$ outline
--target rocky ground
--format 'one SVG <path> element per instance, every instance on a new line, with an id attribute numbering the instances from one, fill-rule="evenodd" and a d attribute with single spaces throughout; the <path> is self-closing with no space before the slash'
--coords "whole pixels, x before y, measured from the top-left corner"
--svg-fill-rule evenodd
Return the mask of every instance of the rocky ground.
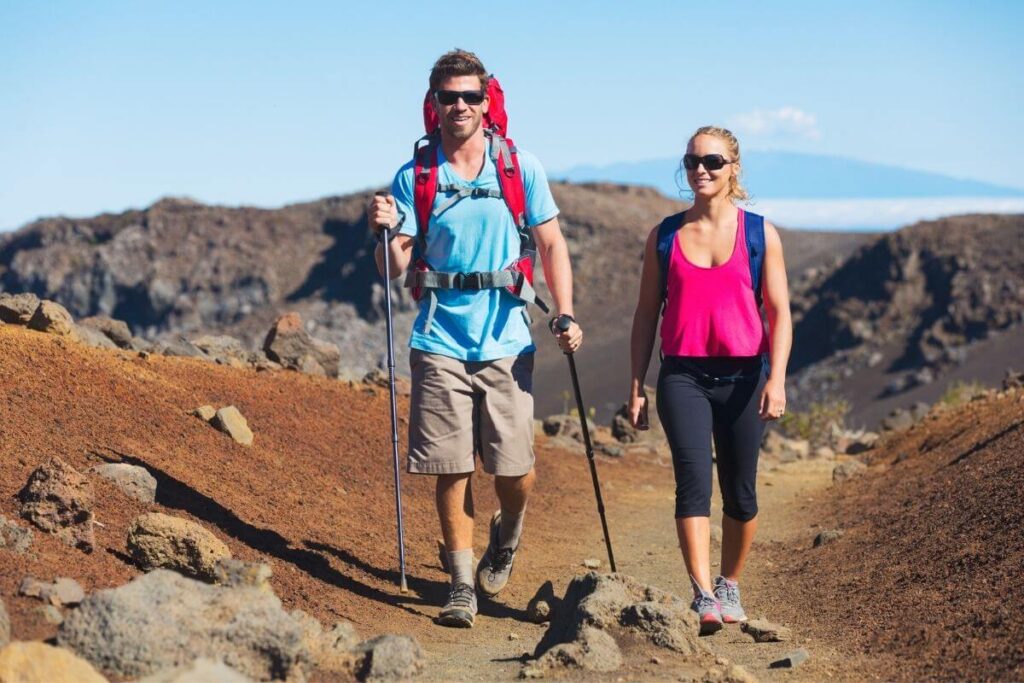
<path id="1" fill-rule="evenodd" d="M 554 419 L 539 428 L 538 485 L 513 583 L 498 601 L 484 603 L 477 626 L 469 631 L 443 629 L 431 623 L 445 590 L 428 481 L 405 475 L 403 482 L 410 593 L 397 592 L 386 390 L 373 381 L 352 383 L 266 366 L 219 364 L 143 351 L 91 348 L 67 335 L 8 323 L 0 325 L 0 567 L 0 638 L 17 642 L 0 653 L 0 673 L 44 662 L 60 663 L 70 674 L 48 669 L 40 680 L 138 680 L 203 655 L 195 667 L 229 667 L 253 679 L 342 680 L 419 675 L 423 680 L 511 680 L 521 676 L 594 680 L 1009 680 L 1023 677 L 1020 506 L 1010 504 L 1020 487 L 1024 395 L 1019 388 L 900 416 L 881 435 L 831 430 L 823 447 L 772 435 L 766 442 L 760 485 L 762 527 L 743 588 L 748 612 L 771 623 L 699 639 L 681 597 L 688 595 L 673 532 L 671 467 L 662 443 L 597 424 L 598 462 L 621 577 L 610 579 L 587 470 L 572 420 Z M 477 519 L 484 520 L 496 505 L 485 475 L 476 482 Z M 534 596 L 548 580 L 552 624 L 542 623 Z M 159 680 L 197 680 L 182 672 Z M 486 529 L 478 528 L 477 548 L 483 550 Z M 220 668 L 217 681 L 237 675 Z"/>

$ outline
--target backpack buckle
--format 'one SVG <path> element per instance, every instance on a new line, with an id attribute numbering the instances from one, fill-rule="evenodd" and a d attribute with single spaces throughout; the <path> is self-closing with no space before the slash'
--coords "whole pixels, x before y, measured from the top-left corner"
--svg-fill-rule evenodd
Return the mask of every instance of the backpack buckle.
<path id="1" fill-rule="evenodd" d="M 478 272 L 461 272 L 455 274 L 452 281 L 452 285 L 454 289 L 463 290 L 479 290 L 483 288 L 482 275 Z"/>

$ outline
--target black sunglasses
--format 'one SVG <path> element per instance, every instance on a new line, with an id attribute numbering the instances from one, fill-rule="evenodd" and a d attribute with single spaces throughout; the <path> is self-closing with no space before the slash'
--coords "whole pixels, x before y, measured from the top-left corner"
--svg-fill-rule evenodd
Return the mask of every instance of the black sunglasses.
<path id="1" fill-rule="evenodd" d="M 693 154 L 685 154 L 682 161 L 684 168 L 690 171 L 696 170 L 702 163 L 707 171 L 716 171 L 733 162 L 726 160 L 721 154 L 711 154 L 700 156 Z"/>
<path id="2" fill-rule="evenodd" d="M 486 96 L 485 92 L 481 90 L 455 91 L 454 90 L 438 90 L 434 92 L 439 103 L 446 106 L 454 105 L 460 97 L 467 105 L 474 106 L 480 105 L 484 100 Z"/>

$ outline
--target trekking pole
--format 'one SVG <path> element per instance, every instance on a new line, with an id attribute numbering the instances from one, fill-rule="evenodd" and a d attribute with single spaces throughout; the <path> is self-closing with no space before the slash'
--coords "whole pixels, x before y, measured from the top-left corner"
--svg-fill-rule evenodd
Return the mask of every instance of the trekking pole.
<path id="1" fill-rule="evenodd" d="M 392 446 L 397 533 L 398 553 L 400 568 L 400 593 L 408 593 L 405 568 L 404 535 L 400 482 L 397 419 L 392 311 L 392 306 L 389 245 L 391 228 L 384 226 L 380 232 L 384 269 L 384 282 L 386 293 L 386 334 L 387 340 L 390 405 L 392 433 Z M 388 197 L 388 193 L 384 191 L 377 191 L 376 196 Z"/>
<path id="2" fill-rule="evenodd" d="M 595 463 L 595 459 L 579 384 L 574 358 L 574 353 L 570 351 L 565 351 L 568 361 L 576 399 L 577 407 L 580 418 L 585 447 L 597 503 L 597 507 L 600 517 L 610 565 L 612 572 L 617 572 L 611 544 L 599 482 Z M 563 332 L 568 331 L 572 321 L 569 317 L 559 316 L 555 322 L 555 326 Z"/>

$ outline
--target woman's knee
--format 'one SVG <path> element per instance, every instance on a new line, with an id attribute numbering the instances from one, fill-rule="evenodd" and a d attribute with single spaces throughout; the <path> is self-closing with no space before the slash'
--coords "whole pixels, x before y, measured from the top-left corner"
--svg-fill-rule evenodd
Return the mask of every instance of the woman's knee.
<path id="1" fill-rule="evenodd" d="M 723 500 L 723 511 L 726 516 L 740 522 L 747 522 L 755 518 L 758 513 L 758 507 L 756 496 L 751 495 L 737 498 L 728 498 Z"/>

